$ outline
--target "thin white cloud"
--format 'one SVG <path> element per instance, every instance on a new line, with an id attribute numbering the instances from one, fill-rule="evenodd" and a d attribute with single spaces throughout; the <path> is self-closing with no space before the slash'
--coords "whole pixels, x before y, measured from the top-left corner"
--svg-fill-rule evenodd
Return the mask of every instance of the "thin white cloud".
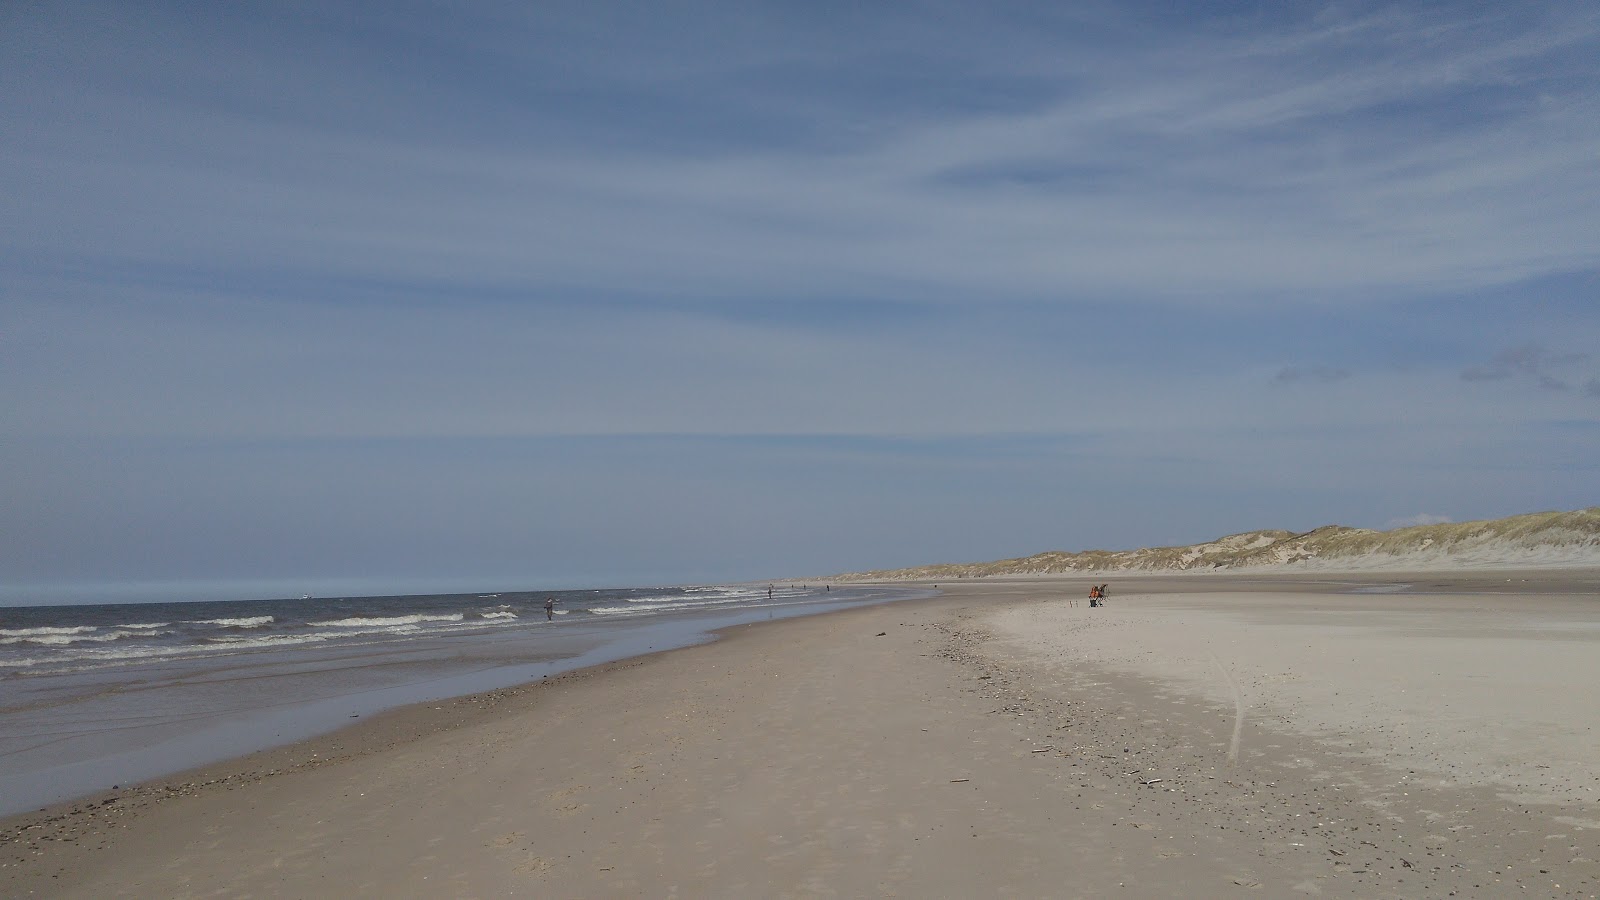
<path id="1" fill-rule="evenodd" d="M 530 288 L 577 285 L 596 290 L 739 296 L 863 293 L 952 303 L 1103 295 L 1168 302 L 1313 301 L 1372 292 L 1428 295 L 1600 265 L 1600 171 L 1593 164 L 1600 114 L 1592 91 L 1549 88 L 1533 104 L 1519 80 L 1546 55 L 1595 42 L 1594 18 L 1523 25 L 1504 34 L 1442 32 L 1421 55 L 1409 40 L 1425 23 L 1391 17 L 1334 28 L 1344 45 L 1316 36 L 1311 64 L 1289 50 L 1308 40 L 1294 32 L 1248 44 L 1203 39 L 1163 63 L 1170 46 L 1129 47 L 1126 62 L 1102 72 L 1077 71 L 1067 97 L 1018 114 L 949 113 L 862 131 L 857 141 L 829 150 L 743 146 L 689 154 L 619 144 L 575 154 L 560 143 L 494 142 L 432 128 L 416 134 L 342 133 L 338 127 L 167 104 L 118 113 L 104 97 L 81 127 L 59 122 L 5 155 L 17 210 L 0 236 L 19 255 L 102 264 L 274 266 L 337 277 L 385 277 Z M 1480 121 L 1434 127 L 1384 110 L 1491 87 L 1516 93 Z M 1019 167 L 1064 173 L 1052 180 L 1014 183 L 1006 175 Z M 108 146 L 93 137 L 109 121 L 131 138 Z M 988 181 L 949 181 L 948 174 L 994 172 Z"/>
<path id="2" fill-rule="evenodd" d="M 1579 417 L 1593 405 L 1575 392 L 1487 392 L 1445 364 L 1426 369 L 1273 367 L 1222 354 L 1174 371 L 1171 344 L 1086 332 L 1026 340 L 1000 321 L 911 320 L 876 329 L 798 328 L 785 321 L 740 321 L 689 312 L 574 306 L 551 310 L 516 302 L 392 302 L 377 298 L 342 304 L 217 294 L 139 293 L 82 284 L 71 292 L 13 306 L 8 351 L 0 365 L 10 390 L 0 394 L 0 414 L 15 435 L 162 436 L 251 439 L 611 434 L 760 434 L 927 435 L 1128 433 L 1161 445 L 1186 429 L 1224 429 L 1239 442 L 1261 429 L 1357 429 L 1403 421 L 1416 431 Z"/>
<path id="3" fill-rule="evenodd" d="M 1516 379 L 1526 380 L 1545 390 L 1563 392 L 1570 391 L 1597 367 L 1590 353 L 1582 352 L 1555 352 L 1541 345 L 1531 343 L 1510 348 L 1500 352 L 1487 362 L 1469 367 L 1460 373 L 1462 380 L 1469 382 L 1489 382 Z M 1595 381 L 1591 376 L 1587 383 Z"/>

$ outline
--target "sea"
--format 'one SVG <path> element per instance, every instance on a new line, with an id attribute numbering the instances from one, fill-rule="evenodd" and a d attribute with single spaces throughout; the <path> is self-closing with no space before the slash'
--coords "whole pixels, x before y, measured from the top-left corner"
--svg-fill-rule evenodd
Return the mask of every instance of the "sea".
<path id="1" fill-rule="evenodd" d="M 488 593 L 15 607 L 0 607 L 0 815 L 9 815 L 325 733 L 389 708 L 516 685 L 583 667 L 710 640 L 718 628 L 931 595 L 926 588 L 814 584 L 692 586 Z"/>

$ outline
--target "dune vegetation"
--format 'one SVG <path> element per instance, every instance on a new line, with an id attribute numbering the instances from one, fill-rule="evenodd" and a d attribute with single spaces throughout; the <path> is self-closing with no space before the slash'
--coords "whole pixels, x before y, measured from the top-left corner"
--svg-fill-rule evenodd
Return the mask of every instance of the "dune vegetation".
<path id="1" fill-rule="evenodd" d="M 1285 567 L 1328 570 L 1514 566 L 1600 566 L 1600 506 L 1580 510 L 1543 512 L 1490 520 L 1413 526 L 1384 531 L 1328 525 L 1303 533 L 1278 530 L 1249 531 L 1194 545 L 1123 550 L 1049 551 L 1028 556 L 987 562 L 940 564 L 835 576 L 833 580 L 923 580 L 1132 571 L 1152 572 L 1251 569 Z"/>

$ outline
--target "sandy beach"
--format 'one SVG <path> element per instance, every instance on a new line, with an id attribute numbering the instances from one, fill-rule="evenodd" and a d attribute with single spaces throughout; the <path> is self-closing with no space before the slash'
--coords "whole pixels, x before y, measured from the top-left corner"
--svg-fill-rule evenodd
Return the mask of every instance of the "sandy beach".
<path id="1" fill-rule="evenodd" d="M 1087 608 L 1088 578 L 943 584 L 944 596 L 730 629 L 720 641 L 544 679 L 534 684 L 398 710 L 321 738 L 5 820 L 0 827 L 0 893 L 6 896 L 903 897 L 1595 897 L 1600 886 L 1600 573 L 1528 571 L 1300 576 L 1112 577 L 1109 607 Z"/>

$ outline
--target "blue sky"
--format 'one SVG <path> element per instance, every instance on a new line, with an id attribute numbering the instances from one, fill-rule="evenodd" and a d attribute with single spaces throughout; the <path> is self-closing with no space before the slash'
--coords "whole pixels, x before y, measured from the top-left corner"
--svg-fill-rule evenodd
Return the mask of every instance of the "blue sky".
<path id="1" fill-rule="evenodd" d="M 0 9 L 0 565 L 0 601 L 573 586 L 750 579 L 1072 550 L 1190 543 L 1245 529 L 1482 518 L 1600 503 L 1600 9 L 1589 3 L 1246 3 L 906 4 L 650 3 L 114 4 L 33 2 Z"/>

